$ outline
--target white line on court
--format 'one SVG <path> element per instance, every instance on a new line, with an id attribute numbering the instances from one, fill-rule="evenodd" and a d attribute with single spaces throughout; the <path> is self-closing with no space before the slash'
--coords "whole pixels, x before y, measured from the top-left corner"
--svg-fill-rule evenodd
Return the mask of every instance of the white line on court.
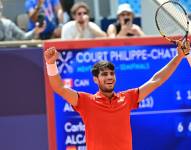
<path id="1" fill-rule="evenodd" d="M 153 111 L 149 111 L 135 112 L 131 112 L 132 117 L 133 116 L 138 115 L 150 115 L 165 114 L 180 113 L 189 113 L 190 112 L 191 114 L 191 109 L 176 109 L 172 110 L 163 110 Z M 75 116 L 69 116 L 69 118 L 82 118 L 78 115 L 73 115 Z"/>
<path id="2" fill-rule="evenodd" d="M 191 109 L 175 109 L 173 110 L 163 110 L 153 111 L 149 111 L 135 112 L 131 112 L 131 115 L 149 115 L 164 114 L 179 113 L 184 113 L 191 112 Z"/>

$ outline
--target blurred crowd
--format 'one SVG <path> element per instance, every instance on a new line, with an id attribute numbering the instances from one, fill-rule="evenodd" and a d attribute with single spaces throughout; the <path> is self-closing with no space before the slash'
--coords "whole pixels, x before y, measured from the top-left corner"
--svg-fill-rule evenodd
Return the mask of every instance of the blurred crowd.
<path id="1" fill-rule="evenodd" d="M 25 31 L 14 23 L 13 21 L 3 16 L 3 0 L 0 0 L 0 41 L 24 40 L 37 39 L 45 40 L 48 39 L 59 39 L 66 40 L 81 39 L 88 38 L 88 39 L 109 37 L 110 38 L 126 37 L 145 36 L 140 26 L 133 23 L 135 15 L 130 5 L 126 3 L 119 4 L 116 14 L 115 22 L 109 25 L 105 32 L 100 26 L 90 20 L 90 9 L 88 5 L 84 2 L 77 2 L 72 5 L 69 13 L 64 10 L 64 0 L 26 0 L 24 5 L 26 12 L 28 20 L 28 26 L 27 31 Z M 19 20 L 22 21 L 24 17 Z"/>

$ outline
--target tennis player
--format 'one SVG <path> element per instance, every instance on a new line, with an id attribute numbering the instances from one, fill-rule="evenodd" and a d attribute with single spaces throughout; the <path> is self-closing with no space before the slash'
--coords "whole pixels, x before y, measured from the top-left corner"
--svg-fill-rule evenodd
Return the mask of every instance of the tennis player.
<path id="1" fill-rule="evenodd" d="M 141 101 L 153 91 L 162 84 L 170 77 L 184 57 L 186 52 L 190 50 L 190 45 L 191 44 L 187 43 L 186 48 L 183 53 L 181 46 L 182 46 L 180 41 L 177 48 L 178 53 L 169 63 L 156 73 L 152 77 L 149 81 L 137 88 L 131 89 L 117 93 L 114 92 L 114 87 L 116 82 L 115 69 L 114 65 L 111 62 L 103 61 L 97 63 L 93 66 L 92 71 L 94 81 L 98 86 L 99 89 L 97 93 L 93 95 L 88 93 L 83 92 L 79 92 L 69 88 L 64 87 L 63 83 L 57 69 L 56 62 L 58 58 L 58 53 L 54 47 L 49 48 L 44 52 L 44 56 L 46 61 L 47 67 L 47 72 L 49 77 L 50 83 L 54 91 L 64 98 L 68 102 L 72 105 L 75 110 L 79 113 L 85 125 L 85 129 L 87 150 L 132 150 L 132 136 L 130 122 L 130 110 L 138 108 L 139 101 Z"/>

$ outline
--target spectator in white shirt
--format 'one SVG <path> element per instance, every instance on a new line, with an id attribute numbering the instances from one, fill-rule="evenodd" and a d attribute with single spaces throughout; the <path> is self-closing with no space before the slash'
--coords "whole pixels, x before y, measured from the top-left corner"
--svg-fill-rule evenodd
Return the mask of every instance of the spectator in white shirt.
<path id="1" fill-rule="evenodd" d="M 91 38 L 102 37 L 106 37 L 106 33 L 103 31 L 102 31 L 100 27 L 94 23 L 90 21 L 89 20 L 89 8 L 87 4 L 83 2 L 77 2 L 79 3 L 75 3 L 71 9 L 72 16 L 74 20 L 70 21 L 67 23 L 63 25 L 62 30 L 61 39 L 76 39 Z"/>

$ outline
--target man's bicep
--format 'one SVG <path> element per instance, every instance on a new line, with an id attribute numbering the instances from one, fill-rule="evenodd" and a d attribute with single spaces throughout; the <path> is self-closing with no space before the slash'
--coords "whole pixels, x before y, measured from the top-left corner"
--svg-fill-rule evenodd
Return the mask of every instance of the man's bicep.
<path id="1" fill-rule="evenodd" d="M 154 81 L 150 80 L 148 81 L 141 86 L 139 88 L 139 96 L 138 100 L 139 102 L 143 100 L 144 100 L 145 96 L 146 97 L 158 87 L 156 83 Z"/>
<path id="2" fill-rule="evenodd" d="M 67 88 L 63 87 L 63 89 L 61 93 L 60 94 L 65 100 L 73 106 L 77 106 L 78 104 L 78 95 L 77 91 L 74 90 L 70 88 Z"/>

